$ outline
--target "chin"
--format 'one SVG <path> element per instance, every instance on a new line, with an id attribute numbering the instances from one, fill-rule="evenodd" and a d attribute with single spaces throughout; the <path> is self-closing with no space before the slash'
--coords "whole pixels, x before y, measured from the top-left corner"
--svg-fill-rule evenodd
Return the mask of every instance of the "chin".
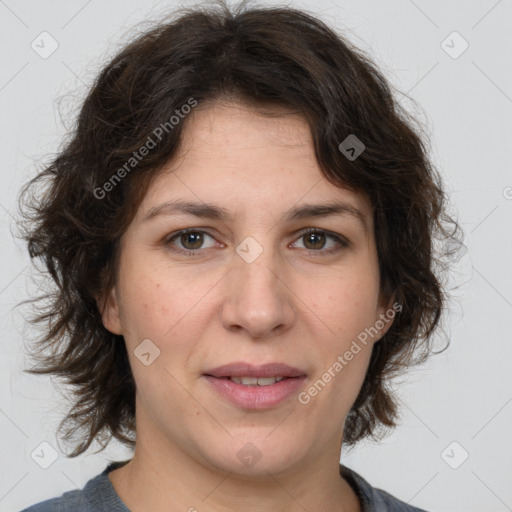
<path id="1" fill-rule="evenodd" d="M 279 473 L 285 470 L 295 463 L 303 454 L 299 452 L 296 445 L 287 446 L 283 438 L 272 438 L 268 435 L 271 430 L 267 427 L 256 432 L 251 428 L 251 434 L 240 435 L 227 440 L 230 446 L 214 443 L 223 451 L 215 454 L 210 453 L 208 459 L 218 470 L 243 476 L 268 478 L 268 473 Z M 207 448 L 211 449 L 212 443 Z"/>

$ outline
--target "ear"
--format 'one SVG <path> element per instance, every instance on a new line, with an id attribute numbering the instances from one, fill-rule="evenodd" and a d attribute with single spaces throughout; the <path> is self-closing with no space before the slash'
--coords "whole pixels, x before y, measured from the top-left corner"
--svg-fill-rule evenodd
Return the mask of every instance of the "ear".
<path id="1" fill-rule="evenodd" d="M 379 332 L 377 341 L 381 340 L 393 324 L 395 316 L 402 311 L 402 305 L 395 301 L 395 297 L 393 294 L 386 303 L 382 300 L 379 301 L 378 314 L 376 319 L 375 326 Z"/>
<path id="2" fill-rule="evenodd" d="M 122 330 L 119 312 L 118 302 L 115 285 L 113 286 L 106 296 L 101 298 L 100 302 L 97 301 L 103 324 L 105 328 L 114 334 L 122 335 Z"/>

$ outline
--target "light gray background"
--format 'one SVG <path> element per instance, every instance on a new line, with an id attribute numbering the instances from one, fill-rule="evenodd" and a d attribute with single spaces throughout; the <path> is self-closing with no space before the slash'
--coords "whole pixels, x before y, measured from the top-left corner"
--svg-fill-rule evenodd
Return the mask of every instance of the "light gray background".
<path id="1" fill-rule="evenodd" d="M 375 485 L 412 504 L 430 511 L 512 511 L 512 389 L 510 320 L 512 312 L 512 173 L 509 153 L 512 139 L 512 1 L 349 0 L 289 2 L 291 6 L 307 8 L 335 26 L 357 45 L 370 53 L 394 85 L 420 103 L 421 111 L 403 99 L 424 121 L 432 139 L 432 157 L 443 175 L 466 236 L 467 253 L 460 261 L 450 285 L 458 286 L 444 327 L 452 346 L 401 381 L 400 396 L 404 403 L 401 426 L 380 444 L 364 443 L 341 459 Z M 70 114 L 106 58 L 127 38 L 127 30 L 143 19 L 154 18 L 176 5 L 173 1 L 28 1 L 0 0 L 0 70 L 1 146 L 0 235 L 2 242 L 0 277 L 0 317 L 2 337 L 0 345 L 0 511 L 13 511 L 84 485 L 87 480 L 104 469 L 109 460 L 121 460 L 130 454 L 115 442 L 104 452 L 67 460 L 60 451 L 54 432 L 67 406 L 50 379 L 21 373 L 26 363 L 24 348 L 37 334 L 26 323 L 24 310 L 14 306 L 35 292 L 31 265 L 25 246 L 11 236 L 19 187 L 35 172 L 35 162 L 42 162 L 56 152 L 65 128 L 59 116 L 55 100 L 64 94 L 63 113 Z M 46 470 L 36 465 L 30 454 L 44 441 L 56 448 L 59 458 Z M 44 30 L 50 33 L 60 46 L 48 59 L 41 58 L 30 46 Z M 465 52 L 453 59 L 441 44 L 455 30 L 470 44 Z M 447 41 L 453 55 L 461 47 L 462 41 L 452 35 Z M 467 451 L 469 458 L 455 470 L 448 464 L 457 465 Z"/>

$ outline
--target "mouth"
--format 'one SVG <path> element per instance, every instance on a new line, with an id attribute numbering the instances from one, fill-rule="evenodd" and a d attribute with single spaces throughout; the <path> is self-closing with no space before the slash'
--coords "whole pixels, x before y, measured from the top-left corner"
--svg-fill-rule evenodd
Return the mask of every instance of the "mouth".
<path id="1" fill-rule="evenodd" d="M 207 371 L 205 375 L 218 378 L 240 379 L 245 385 L 268 385 L 274 383 L 270 381 L 266 382 L 265 379 L 274 379 L 278 381 L 287 378 L 301 377 L 306 376 L 306 372 L 298 368 L 283 363 L 277 362 L 268 363 L 260 365 L 256 365 L 246 362 L 232 362 Z"/>
<path id="2" fill-rule="evenodd" d="M 271 363 L 257 366 L 243 362 L 235 362 L 210 370 L 202 375 L 206 380 L 219 395 L 239 408 L 253 410 L 269 409 L 277 406 L 296 393 L 303 384 L 307 377 L 305 372 L 297 368 L 281 363 Z"/>
<path id="3" fill-rule="evenodd" d="M 299 377 L 286 377 L 282 376 L 276 377 L 252 377 L 248 376 L 242 377 L 231 376 L 227 377 L 215 377 L 211 375 L 206 375 L 208 376 L 221 379 L 226 379 L 241 385 L 254 387 L 259 386 L 267 386 L 272 385 L 285 379 L 297 378 Z"/>

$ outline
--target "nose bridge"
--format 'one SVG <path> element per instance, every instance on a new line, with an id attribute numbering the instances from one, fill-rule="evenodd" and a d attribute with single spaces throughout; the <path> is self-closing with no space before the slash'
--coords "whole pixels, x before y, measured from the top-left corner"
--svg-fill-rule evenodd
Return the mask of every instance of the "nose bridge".
<path id="1" fill-rule="evenodd" d="M 293 317 L 293 308 L 288 288 L 283 284 L 282 263 L 268 239 L 266 243 L 260 244 L 254 237 L 247 237 L 237 247 L 232 270 L 229 274 L 229 282 L 227 295 L 223 307 L 223 322 L 225 327 L 231 329 L 236 328 L 246 330 L 251 337 L 264 337 L 277 330 L 281 331 L 291 324 Z"/>

